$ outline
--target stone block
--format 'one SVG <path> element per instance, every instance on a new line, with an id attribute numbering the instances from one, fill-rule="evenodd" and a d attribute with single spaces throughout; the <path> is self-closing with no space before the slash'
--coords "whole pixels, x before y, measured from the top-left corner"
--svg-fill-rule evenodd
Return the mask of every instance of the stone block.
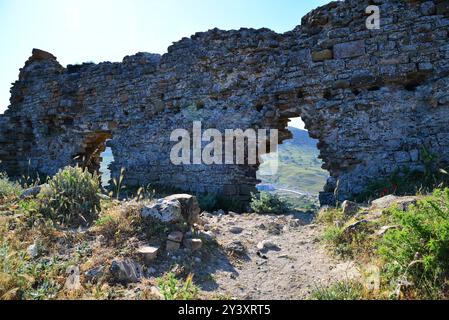
<path id="1" fill-rule="evenodd" d="M 312 53 L 312 59 L 314 62 L 318 62 L 327 60 L 331 60 L 333 57 L 333 55 L 332 50 L 326 49 L 321 51 L 316 51 Z"/>
<path id="2" fill-rule="evenodd" d="M 192 251 L 193 252 L 197 251 L 201 249 L 203 245 L 203 243 L 201 239 L 185 239 L 184 242 L 184 247 Z"/>
<path id="3" fill-rule="evenodd" d="M 346 215 L 352 215 L 356 214 L 359 210 L 359 207 L 357 203 L 350 201 L 347 200 L 343 202 L 342 207 L 343 213 Z"/>
<path id="4" fill-rule="evenodd" d="M 182 232 L 178 231 L 174 231 L 176 232 L 171 232 L 168 236 L 168 240 L 175 242 L 181 243 L 183 239 L 184 236 Z"/>
<path id="5" fill-rule="evenodd" d="M 365 54 L 366 52 L 365 44 L 364 40 L 357 40 L 359 41 L 355 41 L 349 42 L 336 44 L 334 47 L 334 55 L 335 59 L 340 59 L 351 58 L 361 56 Z"/>
<path id="6" fill-rule="evenodd" d="M 166 251 L 170 253 L 173 253 L 179 250 L 181 245 L 180 243 L 168 240 L 166 244 Z"/>
<path id="7" fill-rule="evenodd" d="M 159 247 L 145 246 L 144 247 L 140 247 L 137 252 L 138 252 L 138 254 L 142 256 L 143 260 L 144 260 L 146 265 L 152 264 L 151 263 L 155 260 L 156 260 L 159 250 Z"/>

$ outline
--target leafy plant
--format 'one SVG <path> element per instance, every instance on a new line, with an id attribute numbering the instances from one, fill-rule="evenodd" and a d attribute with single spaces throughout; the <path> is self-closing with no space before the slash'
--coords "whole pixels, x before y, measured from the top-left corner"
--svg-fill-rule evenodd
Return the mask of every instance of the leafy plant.
<path id="1" fill-rule="evenodd" d="M 251 208 L 257 213 L 274 214 L 285 214 L 289 212 L 291 208 L 290 208 L 289 204 L 284 201 L 282 201 L 278 195 L 265 192 L 263 192 L 258 195 L 252 194 Z"/>
<path id="2" fill-rule="evenodd" d="M 5 300 L 28 299 L 37 300 L 54 298 L 60 288 L 60 284 L 55 279 L 64 272 L 65 265 L 55 260 L 51 260 L 43 262 L 34 262 L 28 260 L 25 252 L 12 250 L 8 245 L 5 244 L 0 247 L 0 299 Z"/>
<path id="3" fill-rule="evenodd" d="M 177 279 L 174 273 L 168 273 L 164 277 L 157 279 L 157 284 L 162 294 L 166 300 L 194 300 L 198 299 L 199 289 L 193 283 L 193 275 L 189 275 L 185 281 L 181 281 Z"/>
<path id="4" fill-rule="evenodd" d="M 22 191 L 22 188 L 19 183 L 10 181 L 7 175 L 3 173 L 0 173 L 0 198 L 5 198 L 15 196 L 19 196 Z"/>
<path id="5" fill-rule="evenodd" d="M 100 191 L 99 178 L 96 174 L 92 174 L 78 167 L 67 167 L 58 172 L 53 178 L 49 180 L 49 190 L 42 198 L 40 210 L 43 216 L 64 225 L 72 226 L 89 225 L 97 218 L 100 210 L 100 199 L 99 195 Z"/>
<path id="6" fill-rule="evenodd" d="M 449 189 L 435 191 L 432 197 L 423 200 L 406 212 L 396 209 L 391 210 L 391 220 L 402 227 L 389 231 L 380 242 L 379 251 L 381 258 L 385 261 L 384 276 L 394 286 L 399 286 L 403 283 L 411 283 L 421 296 L 428 298 L 435 298 L 435 292 L 448 292 L 449 270 Z"/>
<path id="7" fill-rule="evenodd" d="M 198 194 L 197 197 L 201 209 L 205 211 L 223 210 L 227 210 L 231 211 L 240 212 L 242 211 L 242 203 L 235 198 L 221 196 L 216 193 L 207 193 L 203 194 Z"/>
<path id="8" fill-rule="evenodd" d="M 315 220 L 319 223 L 323 223 L 327 225 L 333 225 L 337 222 L 341 222 L 346 220 L 348 217 L 345 216 L 342 209 L 336 208 L 323 208 L 318 214 Z"/>
<path id="9" fill-rule="evenodd" d="M 218 200 L 218 195 L 214 193 L 208 193 L 204 194 L 201 194 L 197 196 L 200 208 L 204 211 L 212 211 L 216 209 Z"/>

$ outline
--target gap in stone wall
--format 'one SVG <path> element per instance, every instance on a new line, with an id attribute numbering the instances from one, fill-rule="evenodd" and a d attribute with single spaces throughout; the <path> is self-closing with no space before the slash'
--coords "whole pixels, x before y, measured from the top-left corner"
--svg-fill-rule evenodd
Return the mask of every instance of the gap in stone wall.
<path id="1" fill-rule="evenodd" d="M 100 155 L 101 159 L 100 170 L 101 179 L 101 183 L 102 187 L 106 189 L 110 186 L 111 178 L 111 171 L 109 167 L 112 163 L 114 160 L 114 158 L 111 147 L 106 147 L 105 151 Z M 107 140 L 106 143 L 107 145 Z"/>
<path id="2" fill-rule="evenodd" d="M 89 172 L 98 174 L 102 188 L 108 188 L 111 174 L 109 168 L 109 167 L 113 160 L 112 150 L 107 146 L 107 142 L 112 139 L 112 133 L 105 131 L 101 131 L 99 132 L 91 132 L 85 137 L 84 144 L 80 153 L 73 157 L 77 165 L 87 169 Z"/>
<path id="3" fill-rule="evenodd" d="M 278 167 L 278 171 L 275 175 L 269 176 L 263 174 L 269 171 L 268 167 L 273 158 L 261 164 L 258 173 L 258 179 L 263 182 L 257 186 L 259 191 L 278 194 L 282 198 L 286 200 L 298 210 L 311 209 L 319 206 L 318 199 L 319 193 L 324 189 L 329 173 L 321 168 L 323 164 L 321 159 L 319 159 L 319 151 L 317 147 L 318 141 L 311 138 L 301 118 L 291 118 L 287 129 L 292 133 L 292 138 L 284 141 L 279 147 L 278 154 L 279 163 Z"/>

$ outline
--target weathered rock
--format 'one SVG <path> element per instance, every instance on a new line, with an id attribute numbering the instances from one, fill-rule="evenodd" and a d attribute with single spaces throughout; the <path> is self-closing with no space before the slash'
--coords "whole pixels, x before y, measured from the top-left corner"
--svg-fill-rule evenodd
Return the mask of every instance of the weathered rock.
<path id="1" fill-rule="evenodd" d="M 235 234 L 241 234 L 244 230 L 243 228 L 235 226 L 234 226 L 229 229 L 230 233 Z"/>
<path id="2" fill-rule="evenodd" d="M 289 222 L 289 226 L 292 228 L 297 228 L 301 226 L 301 222 L 299 220 L 295 219 L 294 219 Z"/>
<path id="3" fill-rule="evenodd" d="M 186 194 L 176 194 L 178 195 L 173 195 L 165 198 L 165 200 L 170 201 L 179 201 L 181 205 L 181 211 L 182 215 L 187 223 L 191 225 L 198 222 L 201 210 L 197 198 L 194 196 Z"/>
<path id="4" fill-rule="evenodd" d="M 225 248 L 227 252 L 233 255 L 242 256 L 246 255 L 247 254 L 247 250 L 244 244 L 240 241 L 233 241 L 225 245 Z"/>
<path id="5" fill-rule="evenodd" d="M 356 203 L 351 201 L 345 200 L 342 205 L 342 209 L 344 214 L 350 216 L 348 215 L 353 215 L 358 213 L 359 209 L 359 205 Z"/>
<path id="6" fill-rule="evenodd" d="M 208 240 L 211 241 L 217 240 L 216 239 L 217 237 L 215 233 L 211 231 L 201 232 L 202 237 L 203 237 Z"/>
<path id="7" fill-rule="evenodd" d="M 37 186 L 24 190 L 20 196 L 20 199 L 31 198 L 38 196 L 42 191 L 49 188 L 49 185 L 47 184 L 43 184 L 45 185 L 41 185 Z"/>
<path id="8" fill-rule="evenodd" d="M 312 55 L 312 57 L 313 61 L 317 62 L 327 60 L 329 60 L 333 58 L 333 52 L 330 50 L 329 49 L 325 49 L 325 50 L 313 52 Z"/>
<path id="9" fill-rule="evenodd" d="M 110 268 L 110 272 L 113 278 L 113 281 L 119 283 L 123 284 L 136 283 L 141 281 L 142 275 L 142 266 L 134 261 L 130 259 L 123 260 L 113 260 Z"/>
<path id="10" fill-rule="evenodd" d="M 184 234 L 183 233 L 179 231 L 174 231 L 176 232 L 172 232 L 168 235 L 168 239 L 166 245 L 166 251 L 170 253 L 171 253 L 175 252 L 179 250 L 181 246 L 181 244 L 184 238 Z"/>
<path id="11" fill-rule="evenodd" d="M 370 221 L 365 219 L 363 220 L 357 221 L 347 226 L 346 227 L 343 232 L 345 235 L 350 236 L 352 235 L 360 232 L 368 226 L 370 222 Z"/>
<path id="12" fill-rule="evenodd" d="M 382 210 L 383 210 L 391 208 L 396 202 L 399 198 L 399 197 L 393 195 L 389 195 L 372 201 L 371 206 L 371 210 L 377 210 L 375 209 Z"/>
<path id="13" fill-rule="evenodd" d="M 413 197 L 403 197 L 398 200 L 396 204 L 399 210 L 405 211 L 404 212 L 409 210 L 411 206 L 413 206 L 417 205 L 419 198 L 420 197 L 411 196 Z"/>
<path id="14" fill-rule="evenodd" d="M 97 245 L 102 246 L 107 245 L 108 242 L 105 236 L 103 235 L 98 235 L 95 240 L 95 243 L 96 241 Z"/>
<path id="15" fill-rule="evenodd" d="M 158 247 L 148 246 L 142 246 L 144 247 L 140 247 L 137 251 L 138 254 L 142 256 L 144 261 L 146 265 L 150 265 L 153 261 L 157 259 L 158 251 L 159 253 L 159 249 Z"/>
<path id="16" fill-rule="evenodd" d="M 64 289 L 68 291 L 72 291 L 81 290 L 80 273 L 79 267 L 75 266 L 71 266 L 67 268 L 66 273 L 68 276 L 65 283 L 64 288 Z"/>
<path id="17" fill-rule="evenodd" d="M 176 200 L 168 201 L 170 200 L 160 199 L 155 203 L 144 207 L 141 212 L 144 218 L 152 218 L 160 221 L 164 223 L 170 223 L 174 224 L 178 223 L 182 223 L 184 220 L 182 213 L 181 203 Z"/>
<path id="18" fill-rule="evenodd" d="M 98 280 L 102 278 L 104 274 L 104 266 L 98 266 L 100 267 L 93 268 L 89 270 L 84 273 L 85 281 L 89 283 L 93 283 L 93 284 L 98 282 Z"/>
<path id="19" fill-rule="evenodd" d="M 260 251 L 268 251 L 272 250 L 276 251 L 280 250 L 279 246 L 276 244 L 271 240 L 266 240 L 259 242 L 257 245 L 257 249 Z"/>
<path id="20" fill-rule="evenodd" d="M 170 253 L 173 253 L 179 250 L 181 246 L 181 244 L 180 242 L 170 241 L 172 240 L 167 240 L 166 247 L 166 251 Z"/>
<path id="21" fill-rule="evenodd" d="M 185 248 L 186 248 L 192 251 L 193 252 L 197 251 L 201 249 L 203 245 L 203 243 L 201 239 L 185 239 L 183 243 Z"/>
<path id="22" fill-rule="evenodd" d="M 32 52 L 32 56 L 30 59 L 31 61 L 35 61 L 46 60 L 51 59 L 56 60 L 56 57 L 50 53 L 43 50 L 37 49 L 33 49 Z"/>
<path id="23" fill-rule="evenodd" d="M 214 226 L 212 224 L 208 223 L 204 225 L 203 228 L 205 231 L 210 231 L 214 229 Z"/>
<path id="24" fill-rule="evenodd" d="M 383 236 L 390 230 L 399 228 L 399 226 L 395 225 L 393 226 L 384 226 L 377 231 L 376 234 L 377 235 L 382 237 Z"/>
<path id="25" fill-rule="evenodd" d="M 336 59 L 340 59 L 351 58 L 361 56 L 365 54 L 366 53 L 365 48 L 365 41 L 363 40 L 358 40 L 360 41 L 355 41 L 343 43 L 336 44 L 334 47 L 334 55 Z"/>
<path id="26" fill-rule="evenodd" d="M 371 211 L 378 210 L 386 210 L 391 208 L 395 206 L 399 209 L 405 211 L 407 211 L 410 206 L 415 205 L 416 205 L 418 200 L 419 200 L 419 197 L 413 196 L 404 197 L 400 197 L 392 195 L 390 195 L 379 199 L 375 200 L 371 203 L 371 207 L 370 209 Z"/>
<path id="27" fill-rule="evenodd" d="M 173 231 L 175 232 L 171 232 L 168 236 L 168 240 L 175 242 L 181 243 L 184 237 L 184 234 L 182 232 L 178 231 Z"/>
<path id="28" fill-rule="evenodd" d="M 35 243 L 29 246 L 28 245 L 27 251 L 28 255 L 33 259 L 37 258 L 39 255 L 39 249 L 37 244 Z"/>

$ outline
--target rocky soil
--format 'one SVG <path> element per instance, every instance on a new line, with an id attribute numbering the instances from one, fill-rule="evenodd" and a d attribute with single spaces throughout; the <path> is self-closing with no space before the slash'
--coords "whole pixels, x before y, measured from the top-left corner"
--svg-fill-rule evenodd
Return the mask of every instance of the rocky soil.
<path id="1" fill-rule="evenodd" d="M 314 215 L 300 212 L 283 215 L 239 214 L 221 211 L 211 213 L 201 212 L 196 198 L 188 195 L 176 195 L 155 201 L 115 201 L 105 200 L 104 209 L 98 221 L 89 228 L 69 229 L 48 227 L 44 225 L 29 227 L 29 213 L 1 212 L 0 221 L 5 244 L 9 243 L 9 247 L 25 251 L 26 267 L 45 266 L 46 274 L 39 275 L 40 280 L 34 279 L 37 284 L 48 282 L 52 283 L 52 290 L 47 290 L 41 298 L 50 299 L 164 299 L 159 283 L 169 272 L 179 279 L 188 279 L 192 274 L 194 283 L 199 289 L 197 299 L 241 299 L 250 300 L 273 299 L 285 300 L 294 299 L 308 299 L 315 289 L 329 286 L 335 282 L 360 277 L 355 263 L 341 261 L 331 257 L 320 240 L 324 227 L 313 223 Z M 24 197 L 34 197 L 25 191 Z M 6 206 L 15 209 L 13 203 Z"/>
<path id="2" fill-rule="evenodd" d="M 204 282 L 200 285 L 206 294 L 221 295 L 237 299 L 277 299 L 281 300 L 292 299 L 308 299 L 312 290 L 322 286 L 328 286 L 337 281 L 351 279 L 359 276 L 354 263 L 339 261 L 329 256 L 319 241 L 323 228 L 310 222 L 313 216 L 298 213 L 284 216 L 249 214 L 238 215 L 231 213 L 226 215 L 218 214 L 203 214 L 206 228 L 211 230 L 215 234 L 220 249 L 213 252 L 207 265 L 202 267 L 198 274 L 210 273 L 210 280 Z"/>

